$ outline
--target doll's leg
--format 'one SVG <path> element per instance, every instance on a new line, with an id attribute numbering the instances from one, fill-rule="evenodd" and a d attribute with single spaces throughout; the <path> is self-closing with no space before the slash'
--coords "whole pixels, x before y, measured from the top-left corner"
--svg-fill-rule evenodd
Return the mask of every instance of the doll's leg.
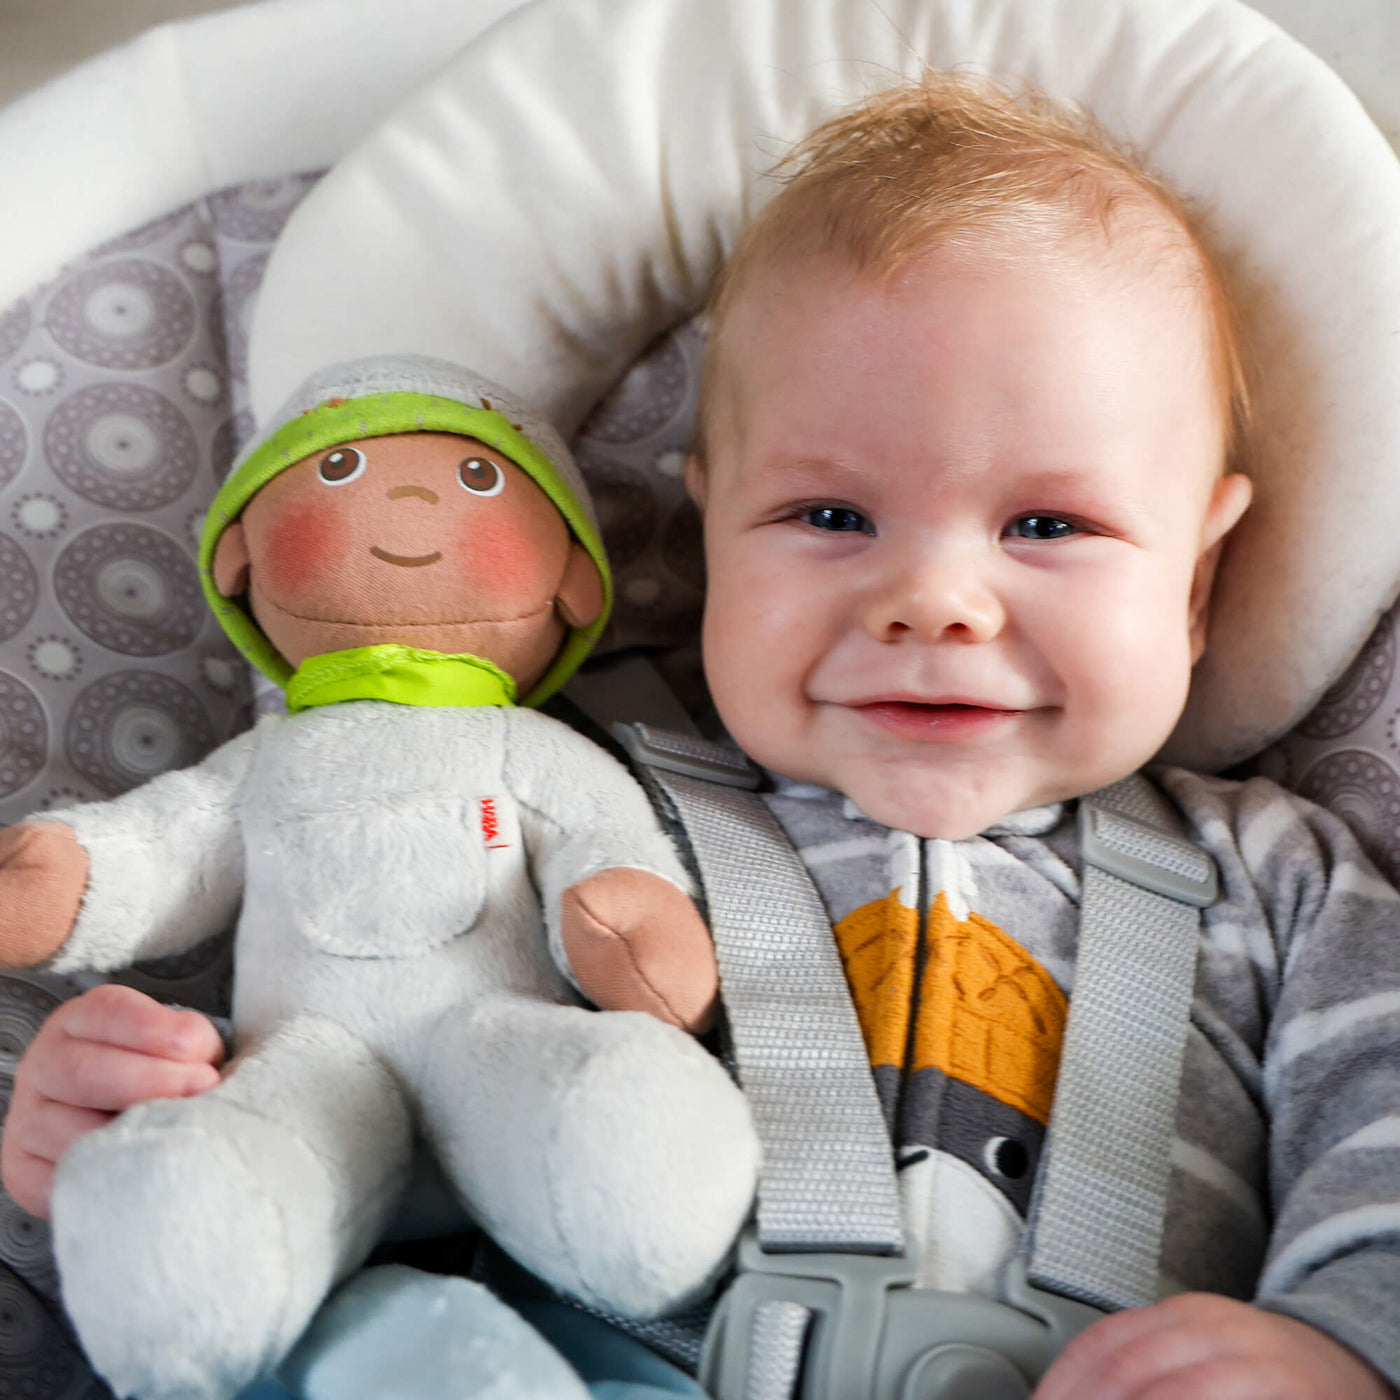
<path id="1" fill-rule="evenodd" d="M 367 1254 L 402 1188 L 410 1157 L 410 1122 L 395 1079 L 357 1039 L 333 1023 L 309 1018 L 287 1025 L 239 1060 L 221 1086 L 195 1099 L 148 1101 L 77 1143 L 60 1164 L 53 1197 L 55 1249 L 65 1303 L 93 1365 L 120 1395 L 137 1394 L 144 1400 L 225 1400 L 280 1361 L 333 1283 Z"/>
<path id="2" fill-rule="evenodd" d="M 448 1014 L 438 1026 L 420 1092 L 427 1127 L 450 1174 L 476 1217 L 520 1262 L 558 1288 L 595 1305 L 636 1316 L 651 1315 L 691 1301 L 705 1289 L 724 1260 L 752 1202 L 759 1152 L 746 1102 L 720 1065 L 687 1035 L 640 1012 L 595 1012 L 515 997 L 502 997 Z"/>
<path id="3" fill-rule="evenodd" d="M 351 1279 L 327 1302 L 277 1374 L 280 1380 L 301 1400 L 460 1400 L 471 1395 L 499 1400 L 587 1400 L 588 1391 L 559 1353 L 512 1309 L 477 1283 L 393 1265 L 364 1270 Z"/>

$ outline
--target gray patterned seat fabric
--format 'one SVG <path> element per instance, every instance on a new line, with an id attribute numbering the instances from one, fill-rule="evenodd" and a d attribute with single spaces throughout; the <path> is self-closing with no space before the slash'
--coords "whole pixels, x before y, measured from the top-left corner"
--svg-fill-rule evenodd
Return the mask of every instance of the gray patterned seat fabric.
<path id="1" fill-rule="evenodd" d="M 202 607 L 193 559 L 202 516 L 252 426 L 246 383 L 247 325 L 271 242 L 316 177 L 304 174 L 222 190 L 95 250 L 0 316 L 0 826 L 60 802 L 114 795 L 172 767 L 189 764 L 248 724 L 257 704 L 277 704 L 275 695 L 255 695 L 245 666 Z M 698 519 L 684 496 L 681 475 L 693 417 L 704 331 L 692 322 L 660 339 L 594 413 L 574 444 L 597 504 L 619 584 L 616 611 L 599 651 L 646 646 L 669 658 L 674 676 L 691 676 L 704 579 Z M 1354 664 L 1295 733 L 1260 757 L 1256 767 L 1347 818 L 1390 879 L 1400 882 L 1400 680 L 1396 674 L 1396 610 L 1391 610 Z M 64 1329 L 46 1227 L 0 1193 L 0 1396 L 75 1400 L 109 1393 L 89 1371 Z M 218 938 L 188 954 L 130 970 L 118 979 L 161 997 L 219 1014 L 226 1010 L 230 971 L 227 942 Z M 0 1099 L 7 1104 L 15 1063 L 49 1011 L 94 979 L 0 974 Z"/>

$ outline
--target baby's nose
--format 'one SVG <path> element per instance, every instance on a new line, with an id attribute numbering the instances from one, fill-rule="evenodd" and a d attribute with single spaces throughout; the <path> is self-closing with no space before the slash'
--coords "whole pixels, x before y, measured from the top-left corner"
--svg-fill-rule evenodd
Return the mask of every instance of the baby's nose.
<path id="1" fill-rule="evenodd" d="M 970 571 L 924 560 L 918 567 L 899 570 L 871 602 L 865 617 L 865 629 L 876 641 L 895 642 L 902 640 L 977 642 L 987 641 L 999 634 L 1006 622 L 1005 608 L 995 591 Z"/>

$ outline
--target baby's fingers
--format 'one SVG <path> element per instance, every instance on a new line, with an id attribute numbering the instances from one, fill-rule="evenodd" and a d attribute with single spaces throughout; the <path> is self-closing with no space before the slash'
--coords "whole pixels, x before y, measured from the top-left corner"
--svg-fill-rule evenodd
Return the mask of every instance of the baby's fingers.
<path id="1" fill-rule="evenodd" d="M 16 1084 L 0 1144 L 0 1178 L 11 1197 L 29 1213 L 47 1217 L 54 1167 L 71 1142 L 109 1121 L 113 1115 L 43 1099 L 28 1084 Z"/>
<path id="2" fill-rule="evenodd" d="M 7 1142 L 0 1151 L 0 1172 L 6 1192 L 24 1211 L 41 1218 L 48 1219 L 55 1171 L 54 1163 L 10 1146 Z"/>
<path id="3" fill-rule="evenodd" d="M 19 1107 L 6 1122 L 3 1142 L 0 1146 L 0 1171 L 11 1196 L 33 1214 L 47 1214 L 47 1201 L 53 1168 L 72 1142 L 108 1122 L 114 1115 L 40 1099 L 26 1103 L 21 1095 Z"/>
<path id="4" fill-rule="evenodd" d="M 1183 1371 L 1214 1361 L 1223 1347 L 1211 1328 L 1180 1327 L 1172 1313 L 1159 1305 L 1120 1312 L 1098 1322 L 1074 1339 L 1043 1378 L 1032 1400 L 1136 1400 L 1145 1400 L 1149 1393 L 1159 1400 L 1152 1388 Z M 1199 1392 L 1192 1400 L 1206 1400 L 1210 1392 Z"/>
<path id="5" fill-rule="evenodd" d="M 82 1109 L 113 1113 L 152 1098 L 179 1098 L 203 1092 L 219 1083 L 219 1070 L 207 1063 L 188 1063 L 125 1050 L 112 1045 L 69 1037 L 57 1037 L 41 1047 L 37 1039 L 17 1070 L 16 1089 L 24 1088 L 39 1098 Z M 17 1109 L 12 1103 L 11 1116 Z"/>
<path id="6" fill-rule="evenodd" d="M 167 1006 L 130 987 L 110 983 L 91 990 L 63 1004 L 52 1015 L 38 1034 L 59 1035 L 116 1047 L 154 1057 L 210 1065 L 220 1064 L 225 1056 L 221 1039 L 208 1019 L 194 1011 Z"/>

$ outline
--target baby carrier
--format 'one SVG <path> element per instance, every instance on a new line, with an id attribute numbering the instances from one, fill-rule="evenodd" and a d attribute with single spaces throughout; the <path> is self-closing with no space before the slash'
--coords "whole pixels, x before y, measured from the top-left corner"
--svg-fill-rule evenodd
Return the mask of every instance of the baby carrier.
<path id="1" fill-rule="evenodd" d="M 1080 100 L 1146 151 L 1176 184 L 1213 205 L 1218 241 L 1240 270 L 1265 361 L 1258 410 L 1275 427 L 1255 515 L 1226 563 L 1213 639 L 1171 756 L 1213 770 L 1253 753 L 1313 713 L 1265 762 L 1360 821 L 1382 860 L 1399 849 L 1384 733 L 1394 657 L 1388 618 L 1340 681 L 1400 582 L 1400 501 L 1382 487 L 1397 429 L 1395 311 L 1400 299 L 1400 183 L 1392 153 L 1335 77 L 1251 10 L 1228 2 L 924 0 L 875 7 L 773 0 L 548 0 L 522 8 L 387 4 L 284 0 L 156 36 L 100 72 L 126 124 L 106 123 L 90 178 L 51 156 L 78 139 L 81 86 L 71 79 L 0 117 L 0 155 L 15 187 L 47 189 L 0 262 L 0 364 L 0 492 L 17 539 L 0 537 L 8 583 L 0 611 L 5 720 L 0 786 L 7 821 L 45 802 L 106 793 L 192 759 L 245 720 L 245 682 L 214 628 L 188 607 L 190 524 L 251 428 L 311 369 L 392 346 L 447 356 L 518 388 L 572 434 L 605 391 L 652 347 L 579 438 L 619 572 L 619 611 L 605 648 L 666 647 L 691 637 L 703 574 L 676 472 L 693 402 L 697 331 L 667 332 L 697 309 L 736 227 L 769 191 L 764 173 L 789 142 L 849 102 L 930 66 L 981 66 Z M 792 855 L 778 856 L 733 751 L 643 726 L 626 731 L 629 748 L 684 819 L 714 917 L 740 1072 L 769 1140 L 758 1225 L 711 1331 L 701 1378 L 721 1400 L 1017 1397 L 1095 1311 L 1152 1299 L 1166 1158 L 1114 1159 L 1123 1126 L 1092 1114 L 1139 1113 L 1132 1132 L 1160 1145 L 1169 1134 L 1177 1090 L 1159 1043 L 1139 1058 L 1162 1079 L 1105 1103 L 1086 1078 L 1094 1051 L 1069 1045 L 1027 1264 L 1005 1277 L 1000 1304 L 910 1289 L 888 1147 L 827 925 Z M 1162 1036 L 1184 1034 L 1198 906 L 1210 898 L 1208 866 L 1130 784 L 1085 802 L 1086 862 L 1121 910 L 1085 920 L 1131 937 L 1149 907 L 1175 929 L 1176 966 L 1160 971 Z M 59 1396 L 89 1383 L 45 1304 L 16 1291 L 21 1330 L 0 1342 L 0 1361 Z M 137 94 L 183 68 L 200 135 L 227 139 L 207 169 L 190 140 L 146 182 L 127 178 L 158 130 Z M 1112 976 L 1127 960 L 1117 945 L 1096 987 L 1085 965 L 1072 1023 L 1083 1037 L 1153 1035 Z M 7 1201 L 14 1286 L 57 1297 L 39 1230 Z M 131 979 L 191 1002 L 215 994 L 225 966 L 217 950 Z M 766 969 L 795 958 L 823 1000 L 817 1030 L 783 1023 Z M 5 978 L 14 1054 L 72 984 Z M 805 924 L 773 915 L 757 940 L 754 897 L 808 912 Z M 813 1056 L 847 1091 L 804 1100 Z M 37 294 L 60 261 L 123 234 Z M 1096 1236 L 1107 1190 L 1121 1203 L 1121 1227 Z M 807 1150 L 782 1151 L 784 1115 L 796 1115 Z M 368 136 L 323 182 L 296 172 L 320 170 Z M 340 95 L 302 117 L 308 89 Z M 476 40 L 429 82 L 441 53 Z M 406 91 L 419 93 L 371 133 Z"/>

